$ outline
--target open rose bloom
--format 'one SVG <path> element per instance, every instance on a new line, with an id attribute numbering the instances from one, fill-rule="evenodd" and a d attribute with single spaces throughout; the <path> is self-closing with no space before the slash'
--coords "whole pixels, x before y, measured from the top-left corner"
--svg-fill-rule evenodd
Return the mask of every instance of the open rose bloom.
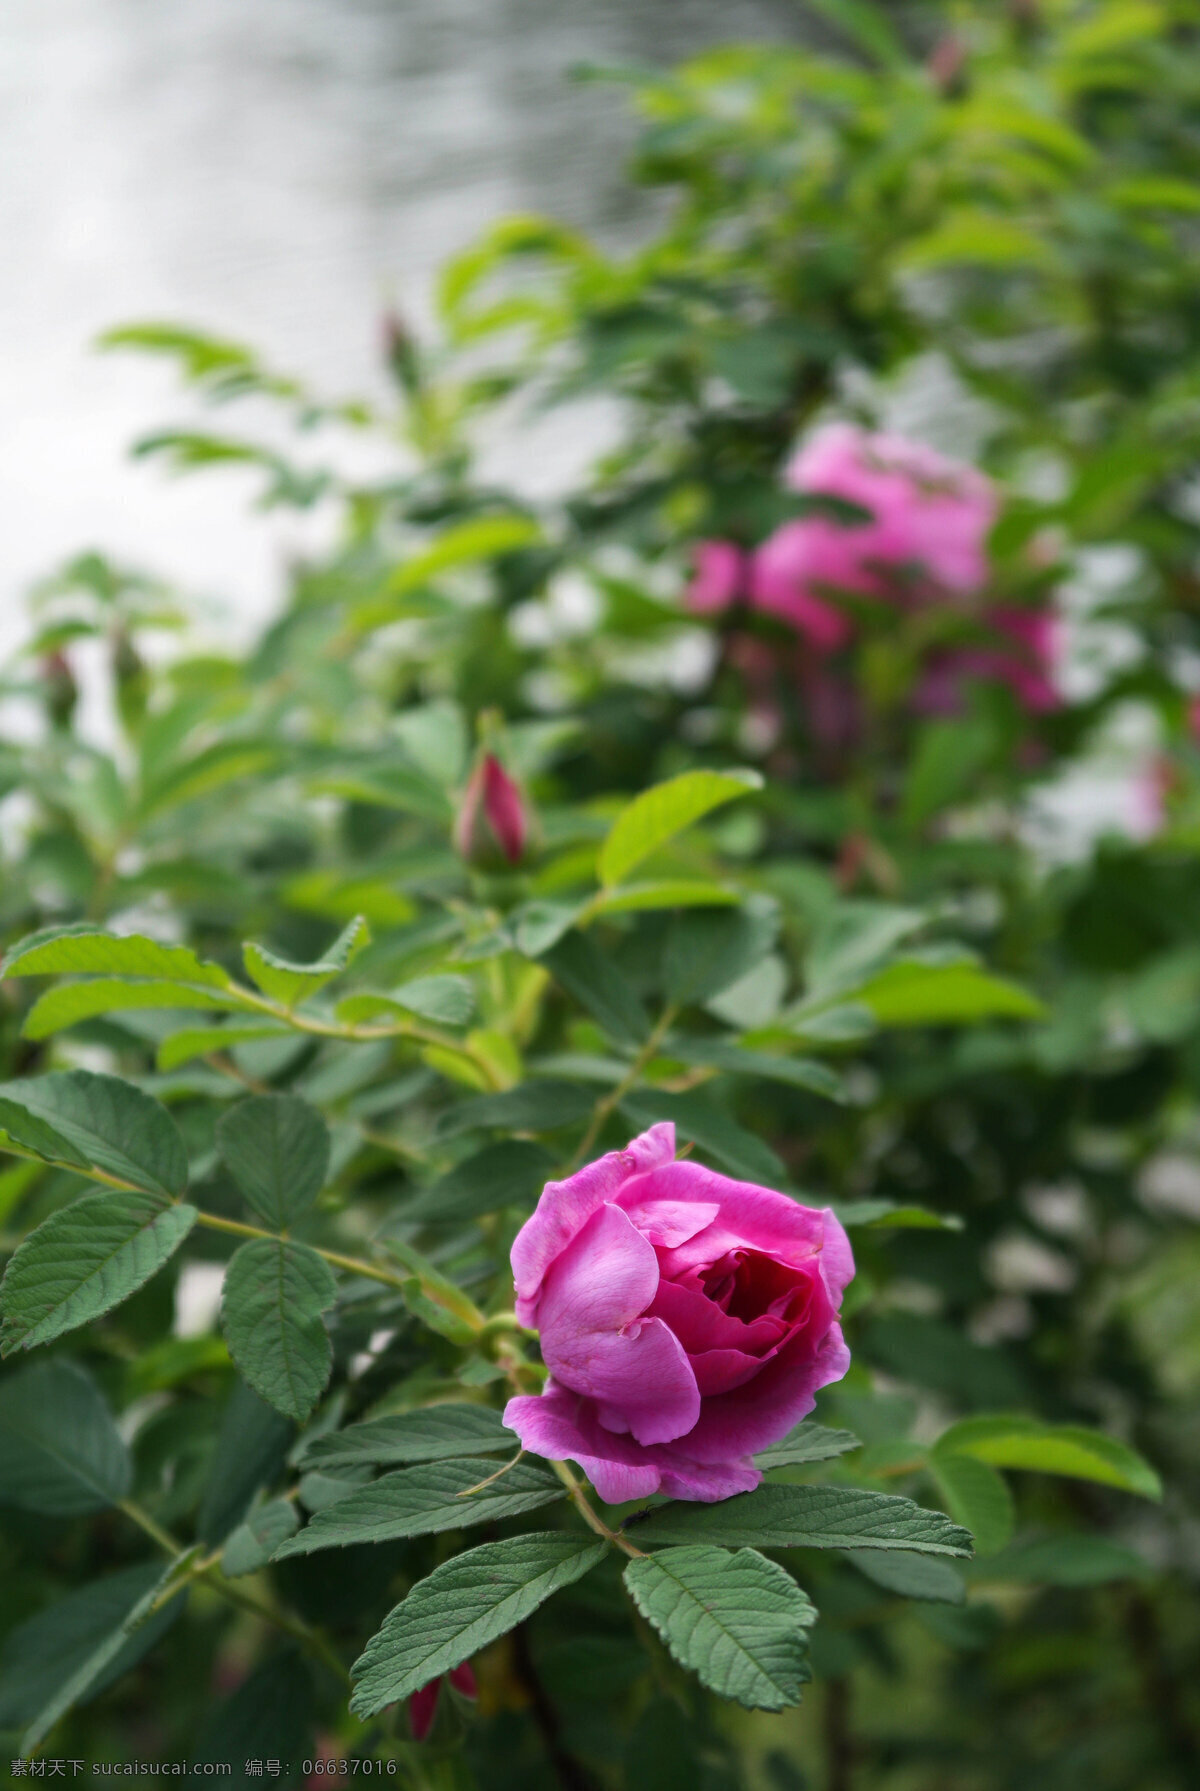
<path id="1" fill-rule="evenodd" d="M 813 1408 L 816 1390 L 843 1377 L 850 1360 L 837 1317 L 842 1295 L 855 1270 L 848 1239 L 831 1211 L 808 1208 L 780 1193 L 725 1177 L 690 1161 L 675 1161 L 674 1125 L 661 1124 L 563 1181 L 549 1184 L 512 1247 L 518 1318 L 539 1333 L 550 1378 L 542 1395 L 512 1398 L 504 1419 L 533 1454 L 579 1462 L 603 1501 L 614 1503 L 660 1493 L 709 1502 L 755 1488 L 763 1477 L 750 1457 L 788 1433 Z"/>

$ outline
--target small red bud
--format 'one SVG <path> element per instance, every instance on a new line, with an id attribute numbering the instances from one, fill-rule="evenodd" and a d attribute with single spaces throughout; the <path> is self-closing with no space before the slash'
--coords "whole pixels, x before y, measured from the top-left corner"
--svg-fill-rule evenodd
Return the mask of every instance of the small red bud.
<path id="1" fill-rule="evenodd" d="M 952 34 L 947 34 L 938 41 L 930 54 L 926 65 L 929 73 L 940 92 L 946 95 L 955 95 L 961 92 L 967 59 L 967 46 L 962 39 Z"/>
<path id="2" fill-rule="evenodd" d="M 451 1685 L 463 1696 L 472 1701 L 478 1700 L 478 1686 L 472 1666 L 469 1660 L 451 1669 L 448 1675 Z"/>
<path id="3" fill-rule="evenodd" d="M 525 800 L 520 789 L 493 753 L 482 756 L 472 773 L 454 829 L 454 843 L 461 856 L 474 863 L 487 860 L 492 842 L 498 847 L 510 864 L 517 865 L 524 855 L 529 837 L 529 820 Z"/>
<path id="4" fill-rule="evenodd" d="M 438 1677 L 410 1695 L 408 1702 L 409 1722 L 413 1740 L 423 1742 L 431 1731 L 436 1715 L 443 1678 Z M 478 1687 L 470 1661 L 464 1661 L 444 1675 L 457 1692 L 473 1702 L 478 1698 Z"/>
<path id="5" fill-rule="evenodd" d="M 409 1723 L 413 1739 L 421 1743 L 428 1737 L 434 1721 L 441 1690 L 442 1677 L 438 1677 L 410 1695 L 408 1702 Z"/>

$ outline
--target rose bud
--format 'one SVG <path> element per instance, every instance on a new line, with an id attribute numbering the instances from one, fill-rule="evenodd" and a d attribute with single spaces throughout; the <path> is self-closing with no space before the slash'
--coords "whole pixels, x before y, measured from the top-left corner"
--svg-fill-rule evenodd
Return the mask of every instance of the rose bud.
<path id="1" fill-rule="evenodd" d="M 432 1728 L 436 1715 L 443 1679 L 439 1676 L 410 1695 L 408 1702 L 409 1723 L 413 1739 L 419 1743 L 426 1740 Z M 472 1701 L 478 1698 L 477 1682 L 469 1660 L 451 1669 L 445 1676 L 461 1695 Z"/>
<path id="2" fill-rule="evenodd" d="M 418 390 L 421 378 L 419 356 L 416 342 L 405 320 L 393 309 L 388 309 L 380 322 L 384 360 L 388 370 L 398 386 L 411 397 Z"/>
<path id="3" fill-rule="evenodd" d="M 529 821 L 525 800 L 520 789 L 494 754 L 488 752 L 478 762 L 470 778 L 454 828 L 454 844 L 461 855 L 471 863 L 485 863 L 494 856 L 496 846 L 511 865 L 519 863 L 525 853 L 529 834 Z"/>
<path id="4" fill-rule="evenodd" d="M 48 713 L 54 728 L 63 729 L 69 727 L 78 702 L 79 690 L 69 659 L 61 649 L 56 649 L 43 656 L 40 667 L 41 681 Z"/>
<path id="5" fill-rule="evenodd" d="M 512 1246 L 517 1318 L 539 1332 L 550 1376 L 543 1394 L 510 1399 L 503 1418 L 527 1450 L 545 1457 L 578 1461 L 604 1502 L 617 1503 L 661 1492 L 680 1499 L 712 1501 L 755 1488 L 763 1476 L 750 1457 L 788 1433 L 814 1407 L 816 1390 L 843 1377 L 851 1360 L 838 1321 L 838 1306 L 855 1269 L 846 1233 L 831 1211 L 813 1209 L 775 1191 L 732 1179 L 674 1156 L 674 1126 L 664 1122 L 561 1182 L 550 1182 Z"/>

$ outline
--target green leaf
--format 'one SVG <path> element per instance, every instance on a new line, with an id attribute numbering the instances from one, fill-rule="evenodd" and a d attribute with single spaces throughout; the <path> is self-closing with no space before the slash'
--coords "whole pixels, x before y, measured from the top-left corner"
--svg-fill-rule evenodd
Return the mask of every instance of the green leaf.
<path id="1" fill-rule="evenodd" d="M 16 943 L 4 956 L 2 975 L 85 974 L 124 977 L 136 977 L 205 986 L 218 990 L 230 988 L 231 978 L 220 965 L 201 959 L 187 947 L 163 944 L 140 935 L 121 936 L 103 932 L 84 922 L 74 926 L 44 929 Z"/>
<path id="2" fill-rule="evenodd" d="M 522 1461 L 479 1491 L 470 1491 L 498 1473 L 494 1460 L 470 1458 L 434 1460 L 394 1472 L 357 1489 L 328 1509 L 315 1514 L 307 1527 L 280 1547 L 276 1559 L 354 1544 L 382 1542 L 405 1537 L 458 1529 L 519 1515 L 566 1496 L 560 1482 L 540 1467 Z"/>
<path id="3" fill-rule="evenodd" d="M 32 1006 L 22 1026 L 23 1036 L 37 1040 L 102 1014 L 139 1009 L 177 1009 L 240 1010 L 247 1005 L 236 992 L 175 983 L 147 981 L 139 982 L 99 978 L 62 984 L 45 992 Z"/>
<path id="4" fill-rule="evenodd" d="M 887 69 L 903 69 L 910 60 L 902 39 L 897 35 L 882 9 L 867 0 L 808 0 L 809 8 L 840 28 L 863 52 Z"/>
<path id="5" fill-rule="evenodd" d="M 635 1046 L 640 1045 L 649 1032 L 649 1023 L 640 999 L 614 964 L 604 956 L 590 935 L 572 929 L 541 955 L 541 959 L 557 980 L 597 1021 L 606 1033 L 617 1042 Z"/>
<path id="6" fill-rule="evenodd" d="M 869 1199 L 842 1203 L 829 1202 L 831 1209 L 844 1226 L 878 1229 L 911 1228 L 962 1231 L 963 1221 L 959 1215 L 937 1213 L 923 1207 L 899 1205 L 885 1199 Z"/>
<path id="7" fill-rule="evenodd" d="M 930 1556 L 902 1551 L 846 1551 L 846 1558 L 860 1573 L 874 1584 L 899 1596 L 916 1600 L 960 1605 L 966 1602 L 966 1590 L 962 1578 L 949 1561 Z"/>
<path id="8" fill-rule="evenodd" d="M 505 1427 L 498 1413 L 487 1407 L 463 1403 L 446 1403 L 363 1421 L 341 1431 L 314 1439 L 304 1450 L 304 1467 L 354 1466 L 364 1463 L 381 1466 L 475 1456 L 504 1448 L 512 1450 L 518 1442 L 514 1433 Z"/>
<path id="9" fill-rule="evenodd" d="M 663 1047 L 664 1053 L 690 1065 L 709 1066 L 735 1074 L 777 1082 L 789 1086 L 798 1087 L 831 1100 L 844 1101 L 847 1097 L 842 1079 L 826 1065 L 810 1058 L 788 1056 L 745 1048 L 725 1039 L 689 1039 L 673 1036 Z"/>
<path id="10" fill-rule="evenodd" d="M 822 999 L 856 989 L 867 973 L 884 963 L 898 944 L 928 923 L 928 913 L 921 909 L 850 899 L 833 906 L 815 929 L 806 960 L 807 989 L 806 1004 L 818 997 Z"/>
<path id="11" fill-rule="evenodd" d="M 102 1315 L 129 1297 L 161 1268 L 181 1245 L 199 1216 L 191 1205 L 164 1205 L 152 1195 L 114 1191 L 87 1196 L 51 1215 L 24 1240 L 10 1260 L 0 1288 L 0 1355 L 45 1343 Z"/>
<path id="12" fill-rule="evenodd" d="M 197 1525 L 198 1537 L 210 1548 L 223 1541 L 242 1520 L 261 1488 L 274 1482 L 282 1472 L 293 1431 L 292 1423 L 261 1400 L 241 1379 L 236 1379 L 224 1412 L 211 1462 Z"/>
<path id="13" fill-rule="evenodd" d="M 940 1437 L 934 1454 L 962 1453 L 999 1467 L 1022 1469 L 1096 1481 L 1152 1499 L 1161 1499 L 1162 1487 L 1157 1473 L 1136 1451 L 1107 1435 L 1082 1427 L 1045 1424 L 1018 1416 L 982 1416 L 959 1421 Z"/>
<path id="14" fill-rule="evenodd" d="M 717 883 L 707 879 L 675 877 L 626 884 L 599 891 L 588 905 L 589 909 L 601 914 L 660 911 L 667 909 L 726 907 L 736 905 L 741 899 L 741 891 L 729 885 Z"/>
<path id="15" fill-rule="evenodd" d="M 639 1546 L 701 1542 L 733 1547 L 893 1548 L 944 1555 L 970 1556 L 971 1536 L 939 1512 L 927 1510 L 908 1499 L 860 1489 L 833 1486 L 764 1484 L 755 1490 L 711 1505 L 673 1503 L 626 1522 L 627 1535 Z"/>
<path id="16" fill-rule="evenodd" d="M 969 1575 L 974 1582 L 1013 1581 L 1073 1587 L 1087 1587 L 1129 1578 L 1152 1578 L 1155 1570 L 1142 1556 L 1106 1537 L 1072 1532 L 1015 1544 L 973 1566 Z"/>
<path id="17" fill-rule="evenodd" d="M 70 1148 L 64 1153 L 27 1146 L 49 1160 L 90 1166 L 143 1191 L 174 1198 L 184 1190 L 189 1175 L 183 1139 L 163 1106 L 143 1091 L 116 1077 L 75 1069 L 0 1085 L 0 1122 L 17 1143 L 21 1141 L 6 1116 L 20 1110 L 46 1126 Z"/>
<path id="18" fill-rule="evenodd" d="M 757 896 L 738 908 L 687 911 L 675 917 L 668 932 L 664 966 L 664 989 L 672 1006 L 704 1003 L 750 972 L 773 949 L 779 930 L 779 914 L 775 902 Z"/>
<path id="19" fill-rule="evenodd" d="M 98 1637 L 85 1655 L 79 1647 L 73 1672 L 60 1672 L 52 1693 L 30 1722 L 18 1744 L 25 1755 L 36 1750 L 57 1721 L 79 1700 L 95 1693 L 148 1650 L 177 1613 L 172 1607 L 185 1588 L 199 1549 L 192 1549 L 173 1559 L 165 1569 L 154 1573 L 152 1581 L 122 1615 L 112 1617 L 104 1633 Z"/>
<path id="20" fill-rule="evenodd" d="M 596 869 L 602 884 L 609 887 L 621 883 L 632 869 L 682 831 L 720 805 L 763 786 L 759 773 L 752 771 L 721 772 L 700 770 L 684 773 L 641 793 L 619 814 L 601 848 Z"/>
<path id="21" fill-rule="evenodd" d="M 329 1167 L 331 1138 L 321 1114 L 306 1101 L 292 1094 L 253 1095 L 222 1114 L 216 1129 L 217 1147 L 236 1184 L 251 1206 L 275 1229 L 284 1230 L 313 1204 L 325 1183 Z"/>
<path id="22" fill-rule="evenodd" d="M 577 1083 L 554 1080 L 532 1080 L 506 1091 L 463 1101 L 443 1116 L 438 1127 L 439 1136 L 448 1138 L 472 1129 L 496 1129 L 537 1132 L 553 1131 L 575 1123 L 589 1115 L 593 1106 L 593 1095 Z"/>
<path id="23" fill-rule="evenodd" d="M 696 1144 L 736 1177 L 775 1187 L 787 1181 L 787 1169 L 771 1148 L 759 1137 L 743 1128 L 717 1105 L 710 1094 L 700 1089 L 674 1094 L 642 1087 L 621 1098 L 620 1109 L 635 1125 L 644 1129 L 660 1121 L 673 1121 L 680 1136 Z"/>
<path id="24" fill-rule="evenodd" d="M 0 1383 L 0 1504 L 8 1503 L 49 1516 L 77 1516 L 107 1509 L 127 1496 L 132 1480 L 132 1463 L 107 1407 L 91 1379 L 74 1365 L 57 1358 L 27 1367 Z"/>
<path id="25" fill-rule="evenodd" d="M 243 953 L 247 973 L 263 993 L 290 1009 L 314 995 L 345 970 L 370 941 L 370 933 L 365 919 L 357 915 L 347 926 L 321 958 L 308 965 L 298 964 L 274 954 L 265 947 L 252 942 L 243 945 Z"/>
<path id="26" fill-rule="evenodd" d="M 98 1695 L 141 1659 L 182 1611 L 182 1599 L 172 1601 L 141 1626 L 126 1633 L 118 1650 L 99 1660 L 114 1632 L 123 1632 L 126 1621 L 148 1593 L 156 1591 L 162 1578 L 162 1567 L 156 1562 L 126 1568 L 84 1585 L 9 1631 L 0 1654 L 0 1728 L 45 1733 L 57 1717 L 46 1722 L 43 1715 L 57 1704 L 61 1686 L 73 1684 L 75 1705 Z"/>
<path id="27" fill-rule="evenodd" d="M 932 964 L 911 960 L 893 964 L 854 991 L 856 1000 L 868 1008 L 881 1026 L 919 1026 L 969 1022 L 990 1018 L 1037 1019 L 1046 1014 L 1042 1002 L 1016 984 L 991 974 L 970 963 Z"/>
<path id="28" fill-rule="evenodd" d="M 458 1222 L 505 1209 L 512 1205 L 529 1206 L 537 1199 L 556 1161 L 543 1147 L 530 1141 L 511 1139 L 488 1146 L 455 1167 L 405 1205 L 396 1216 L 405 1222 L 442 1223 Z"/>
<path id="29" fill-rule="evenodd" d="M 805 1464 L 827 1460 L 860 1448 L 861 1440 L 848 1430 L 828 1428 L 806 1420 L 777 1443 L 757 1453 L 753 1458 L 756 1466 L 762 1469 Z"/>
<path id="30" fill-rule="evenodd" d="M 984 1461 L 939 1446 L 930 1453 L 927 1463 L 950 1515 L 973 1534 L 977 1555 L 989 1555 L 1004 1547 L 1011 1539 L 1015 1523 L 1015 1510 L 1011 1492 L 1000 1474 Z"/>
<path id="31" fill-rule="evenodd" d="M 459 1028 L 469 1022 L 475 1010 L 475 992 L 468 978 L 453 974 L 439 974 L 414 979 L 386 995 L 364 992 L 349 996 L 337 1004 L 337 1019 L 351 1024 L 383 1017 L 401 1017 L 414 1014 L 440 1024 Z"/>
<path id="32" fill-rule="evenodd" d="M 390 575 L 387 584 L 387 595 L 397 597 L 418 589 L 443 572 L 521 550 L 542 541 L 542 527 L 531 517 L 515 513 L 475 517 L 446 528 L 428 548 L 408 560 Z"/>
<path id="33" fill-rule="evenodd" d="M 367 1719 L 464 1661 L 526 1619 L 555 1592 L 581 1578 L 604 1558 L 608 1544 L 580 1535 L 532 1534 L 484 1544 L 444 1563 L 416 1585 L 388 1617 L 351 1670 L 356 1688 L 350 1707 L 359 1716 Z"/>
<path id="34" fill-rule="evenodd" d="M 809 1679 L 806 1630 L 816 1619 L 816 1610 L 785 1569 L 748 1547 L 730 1554 L 719 1548 L 699 1546 L 670 1549 L 627 1563 L 624 1581 L 639 1611 L 661 1635 L 675 1661 L 695 1672 L 709 1689 L 750 1709 L 778 1710 L 799 1702 L 802 1684 Z"/>
<path id="35" fill-rule="evenodd" d="M 248 1786 L 258 1782 L 256 1777 L 246 1773 L 244 1763 L 266 1761 L 285 1763 L 279 1785 L 293 1787 L 302 1782 L 297 1765 L 315 1752 L 312 1739 L 316 1709 L 312 1676 L 304 1657 L 290 1645 L 265 1660 L 209 1717 L 191 1760 L 188 1776 L 230 1779 L 228 1767 L 233 1762 L 232 1782 Z M 274 1777 L 268 1773 L 263 1783 Z"/>
<path id="36" fill-rule="evenodd" d="M 921 729 L 905 777 L 901 806 L 902 820 L 907 827 L 918 828 L 969 790 L 999 746 L 994 728 L 986 721 L 958 718 L 930 722 Z"/>
<path id="37" fill-rule="evenodd" d="M 325 1386 L 332 1367 L 332 1347 L 321 1315 L 336 1302 L 337 1288 L 331 1269 L 316 1252 L 296 1242 L 264 1240 L 248 1242 L 236 1252 L 227 1269 L 222 1305 L 223 1326 L 234 1362 L 250 1386 L 280 1413 L 301 1423 L 307 1419 Z"/>
<path id="38" fill-rule="evenodd" d="M 235 1022 L 207 1027 L 186 1028 L 169 1036 L 159 1044 L 156 1057 L 156 1067 L 161 1072 L 169 1072 L 197 1058 L 232 1049 L 240 1044 L 268 1038 L 295 1038 L 295 1034 L 284 1022 L 260 1021 Z"/>
<path id="39" fill-rule="evenodd" d="M 1053 259 L 1048 242 L 997 210 L 964 206 L 944 213 L 939 223 L 923 236 L 912 238 L 894 264 L 900 271 L 934 271 L 959 264 L 970 264 L 998 270 L 1044 268 Z"/>
<path id="40" fill-rule="evenodd" d="M 234 1578 L 260 1570 L 268 1564 L 277 1548 L 297 1531 L 299 1518 L 294 1501 L 283 1499 L 273 1501 L 257 1509 L 231 1534 L 222 1551 L 221 1568 L 226 1578 Z"/>

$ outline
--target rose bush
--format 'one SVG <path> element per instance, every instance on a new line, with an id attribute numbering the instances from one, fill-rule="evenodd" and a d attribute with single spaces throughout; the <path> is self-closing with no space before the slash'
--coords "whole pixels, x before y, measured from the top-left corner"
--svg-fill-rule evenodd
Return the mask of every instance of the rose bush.
<path id="1" fill-rule="evenodd" d="M 518 1319 L 540 1330 L 542 1353 L 552 1375 L 541 1396 L 517 1396 L 506 1407 L 505 1421 L 535 1454 L 579 1461 L 603 1500 L 613 1503 L 661 1492 L 685 1499 L 712 1501 L 755 1488 L 763 1478 L 750 1456 L 781 1438 L 814 1407 L 816 1390 L 842 1378 L 851 1360 L 836 1315 L 855 1266 L 845 1231 L 832 1213 L 675 1158 L 675 1128 L 664 1122 L 561 1182 L 550 1182 L 512 1246 Z"/>

